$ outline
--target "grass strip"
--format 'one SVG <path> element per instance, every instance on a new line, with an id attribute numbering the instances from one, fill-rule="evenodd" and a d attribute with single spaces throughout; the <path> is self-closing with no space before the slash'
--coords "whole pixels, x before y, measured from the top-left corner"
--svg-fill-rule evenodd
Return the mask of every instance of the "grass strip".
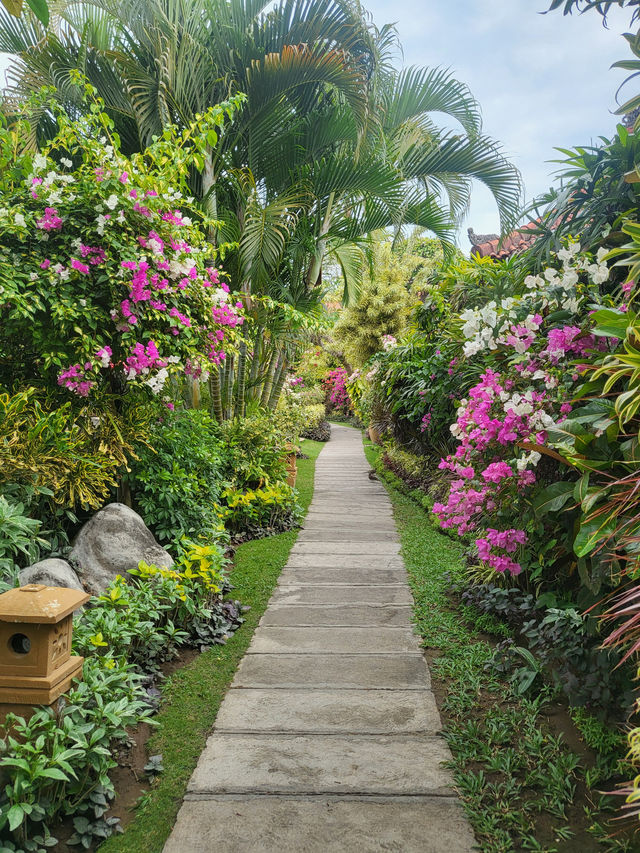
<path id="1" fill-rule="evenodd" d="M 175 672 L 163 686 L 163 705 L 156 718 L 158 727 L 148 744 L 149 754 L 162 754 L 164 770 L 136 811 L 135 818 L 122 835 L 114 836 L 99 848 L 102 853 L 160 853 L 172 829 L 188 782 L 216 718 L 218 710 L 269 600 L 292 546 L 297 539 L 298 531 L 293 530 L 272 537 L 250 541 L 237 548 L 232 575 L 235 597 L 252 609 L 245 614 L 246 621 L 224 646 L 216 647 L 201 654 L 190 664 Z M 325 444 L 304 439 L 300 449 L 310 458 L 298 460 L 297 486 L 300 503 L 306 513 L 311 502 L 316 458 Z"/>
<path id="2" fill-rule="evenodd" d="M 510 682 L 487 665 L 494 653 L 493 643 L 481 633 L 491 629 L 485 615 L 474 614 L 474 609 L 461 606 L 451 597 L 451 585 L 467 586 L 463 545 L 438 531 L 427 511 L 413 499 L 404 483 L 382 466 L 381 449 L 365 441 L 365 454 L 389 492 L 414 600 L 415 620 L 429 658 L 433 682 L 444 724 L 444 734 L 454 757 L 450 764 L 456 786 L 483 853 L 510 853 L 527 850 L 561 853 L 638 850 L 633 841 L 624 837 L 608 838 L 611 829 L 601 809 L 611 807 L 594 792 L 586 791 L 577 772 L 581 758 L 568 748 L 561 734 L 551 729 L 548 713 L 553 697 L 547 687 L 531 698 L 517 694 Z M 501 622 L 496 624 L 494 634 L 500 635 Z"/>

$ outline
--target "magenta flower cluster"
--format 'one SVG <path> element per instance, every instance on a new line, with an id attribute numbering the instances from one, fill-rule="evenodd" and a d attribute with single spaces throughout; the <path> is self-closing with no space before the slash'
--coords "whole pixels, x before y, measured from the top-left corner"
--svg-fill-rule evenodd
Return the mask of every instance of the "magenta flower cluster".
<path id="1" fill-rule="evenodd" d="M 443 528 L 455 528 L 460 536 L 475 529 L 484 515 L 496 511 L 501 500 L 514 488 L 519 489 L 535 483 L 535 473 L 524 466 L 519 469 L 502 458 L 505 447 L 526 441 L 542 444 L 546 438 L 545 428 L 551 420 L 549 413 L 550 402 L 546 391 L 527 390 L 523 395 L 515 390 L 513 380 L 503 380 L 500 373 L 488 368 L 468 394 L 468 400 L 462 402 L 452 431 L 460 443 L 456 452 L 441 461 L 439 467 L 452 472 L 456 477 L 451 484 L 447 503 L 435 503 L 433 509 Z M 526 534 L 523 530 L 492 531 L 486 540 L 478 540 L 507 551 L 507 555 L 487 551 L 488 545 L 483 544 L 480 557 L 499 571 L 506 571 L 515 575 L 521 571 L 521 565 L 510 556 L 518 545 L 526 543 Z"/>
<path id="2" fill-rule="evenodd" d="M 557 364 L 560 359 L 569 356 L 578 357 L 583 356 L 592 351 L 605 351 L 607 346 L 605 339 L 599 338 L 592 334 L 586 334 L 577 326 L 567 325 L 561 328 L 552 329 L 548 332 L 546 350 L 541 354 L 547 357 L 552 364 Z"/>
<path id="3" fill-rule="evenodd" d="M 487 563 L 500 573 L 508 572 L 514 576 L 521 572 L 521 566 L 510 555 L 516 551 L 519 545 L 527 544 L 527 536 L 525 531 L 517 529 L 509 529 L 501 531 L 489 527 L 485 532 L 485 537 L 479 538 L 475 540 L 480 559 Z"/>
<path id="4" fill-rule="evenodd" d="M 46 207 L 44 214 L 42 217 L 36 220 L 36 227 L 46 232 L 54 231 L 58 231 L 62 229 L 63 221 L 56 208 Z"/>
<path id="5" fill-rule="evenodd" d="M 324 380 L 324 384 L 328 397 L 329 402 L 334 410 L 346 412 L 350 410 L 350 400 L 347 389 L 347 384 L 348 375 L 346 369 L 342 368 L 338 368 L 328 372 Z"/>

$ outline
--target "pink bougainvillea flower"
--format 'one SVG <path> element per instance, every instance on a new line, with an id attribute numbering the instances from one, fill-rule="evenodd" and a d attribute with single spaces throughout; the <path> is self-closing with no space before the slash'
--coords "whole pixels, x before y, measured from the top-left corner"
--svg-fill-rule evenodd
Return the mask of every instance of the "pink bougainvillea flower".
<path id="1" fill-rule="evenodd" d="M 90 273 L 89 266 L 76 259 L 71 259 L 70 266 L 77 271 L 86 275 Z"/>
<path id="2" fill-rule="evenodd" d="M 45 209 L 44 216 L 40 218 L 36 221 L 36 226 L 37 228 L 47 232 L 61 230 L 63 223 L 63 219 L 59 216 L 56 208 L 47 207 Z"/>

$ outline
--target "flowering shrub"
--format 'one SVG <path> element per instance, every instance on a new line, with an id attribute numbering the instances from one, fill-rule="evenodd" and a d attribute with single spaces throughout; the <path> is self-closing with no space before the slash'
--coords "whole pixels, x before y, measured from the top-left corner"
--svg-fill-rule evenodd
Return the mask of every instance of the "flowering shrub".
<path id="1" fill-rule="evenodd" d="M 479 561 L 490 571 L 518 575 L 525 566 L 540 571 L 542 555 L 559 541 L 549 534 L 549 524 L 533 514 L 532 501 L 561 456 L 549 449 L 550 435 L 566 421 L 585 366 L 591 357 L 608 352 L 612 344 L 593 332 L 589 309 L 610 300 L 601 293 L 609 277 L 604 248 L 593 258 L 574 241 L 557 254 L 557 265 L 536 276 L 512 270 L 510 293 L 502 269 L 496 270 L 489 296 L 482 300 L 483 287 L 471 287 L 477 305 L 468 302 L 460 314 L 428 311 L 429 332 L 413 331 L 398 345 L 375 356 L 375 382 L 379 386 L 394 437 L 410 451 L 442 457 L 438 468 L 447 477 L 446 495 L 432 507 L 442 526 L 475 539 Z M 352 394 L 358 390 L 363 381 L 362 374 L 348 383 Z M 424 305 L 416 318 L 423 325 Z M 436 313 L 442 325 L 434 327 Z M 542 476 L 538 469 L 543 458 Z"/>
<path id="2" fill-rule="evenodd" d="M 0 348 L 0 384 L 26 383 L 34 378 L 58 385 L 83 398 L 105 390 L 120 393 L 129 385 L 143 386 L 155 395 L 161 394 L 171 373 L 201 376 L 224 360 L 228 336 L 243 320 L 215 266 L 215 254 L 195 219 L 203 220 L 192 204 L 186 180 L 190 169 L 197 165 L 198 151 L 193 140 L 222 125 L 225 109 L 212 110 L 182 135 L 170 127 L 143 154 L 128 158 L 121 154 L 110 120 L 97 101 L 90 115 L 73 122 L 63 113 L 57 114 L 59 133 L 42 153 L 17 155 L 0 182 L 0 321 L 4 330 Z M 231 115 L 235 105 L 228 105 L 226 112 Z"/>
<path id="3" fill-rule="evenodd" d="M 329 409 L 338 413 L 347 415 L 351 413 L 351 404 L 347 388 L 347 379 L 348 375 L 346 369 L 342 368 L 338 368 L 328 372 L 324 380 L 324 385 L 327 396 L 327 404 Z"/>
<path id="4" fill-rule="evenodd" d="M 379 394 L 383 405 L 390 413 L 394 435 L 405 445 L 416 451 L 437 457 L 441 456 L 444 447 L 452 442 L 447 432 L 455 413 L 455 404 L 464 389 L 463 382 L 469 382 L 461 376 L 459 370 L 458 346 L 444 339 L 434 339 L 433 335 L 416 331 L 398 345 L 379 355 L 374 364 L 375 374 L 371 378 L 380 388 Z M 365 376 L 371 376 L 370 370 Z"/>
<path id="5" fill-rule="evenodd" d="M 528 537 L 526 530 L 503 526 L 510 518 L 527 517 L 529 499 L 527 491 L 537 483 L 536 468 L 546 450 L 549 431 L 565 420 L 572 407 L 570 402 L 581 371 L 574 361 L 607 348 L 605 341 L 591 334 L 588 318 L 578 316 L 587 297 L 598 298 L 599 287 L 609 276 L 602 251 L 593 262 L 588 255 L 579 253 L 579 244 L 572 243 L 558 254 L 562 269 L 548 268 L 542 276 L 529 276 L 525 279 L 526 293 L 461 313 L 464 355 L 470 359 L 482 359 L 486 369 L 459 406 L 451 432 L 458 443 L 457 449 L 440 462 L 440 468 L 454 475 L 446 502 L 437 502 L 432 508 L 444 528 L 454 528 L 461 536 L 495 522 L 476 541 L 480 560 L 499 572 L 520 573 Z M 579 321 L 555 326 L 558 308 L 567 319 L 575 318 Z M 531 542 L 529 560 L 536 560 L 540 542 Z M 490 363 L 502 366 L 500 371 L 485 366 Z"/>

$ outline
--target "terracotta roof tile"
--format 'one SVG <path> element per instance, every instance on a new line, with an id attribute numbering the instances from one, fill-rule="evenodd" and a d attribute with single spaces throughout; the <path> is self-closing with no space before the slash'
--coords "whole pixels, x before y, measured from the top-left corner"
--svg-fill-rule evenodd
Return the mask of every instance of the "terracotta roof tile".
<path id="1" fill-rule="evenodd" d="M 495 259 L 505 259 L 516 253 L 520 253 L 530 247 L 535 241 L 537 235 L 534 233 L 529 233 L 537 228 L 537 223 L 533 222 L 516 229 L 503 239 L 498 238 L 481 244 L 472 246 L 471 253 L 483 257 L 491 257 Z"/>

